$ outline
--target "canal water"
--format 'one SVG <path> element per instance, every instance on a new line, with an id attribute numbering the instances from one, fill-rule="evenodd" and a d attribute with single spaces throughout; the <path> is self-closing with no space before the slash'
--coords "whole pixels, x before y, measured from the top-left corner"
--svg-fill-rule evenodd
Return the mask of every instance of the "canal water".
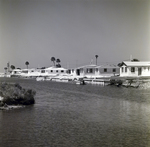
<path id="1" fill-rule="evenodd" d="M 35 101 L 36 101 L 35 105 L 23 108 L 10 110 L 0 111 L 0 147 L 150 147 L 150 89 L 146 88 L 129 88 L 108 86 L 92 85 L 79 85 L 68 83 L 48 82 L 38 82 L 30 79 L 0 78 L 1 81 L 20 83 L 21 86 L 25 88 L 33 88 L 36 92 Z"/>

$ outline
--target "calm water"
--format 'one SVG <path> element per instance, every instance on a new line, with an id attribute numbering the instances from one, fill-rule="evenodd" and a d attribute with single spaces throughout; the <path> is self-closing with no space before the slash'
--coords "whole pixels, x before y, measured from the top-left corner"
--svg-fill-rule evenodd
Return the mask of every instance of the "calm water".
<path id="1" fill-rule="evenodd" d="M 22 87 L 36 89 L 35 105 L 24 108 L 11 110 L 12 111 L 0 111 L 0 147 L 150 147 L 150 89 L 119 88 L 107 86 L 105 87 L 93 85 L 78 85 L 66 83 L 46 82 L 38 82 L 34 80 L 22 79 L 5 79 L 1 78 L 0 81 L 19 82 Z"/>

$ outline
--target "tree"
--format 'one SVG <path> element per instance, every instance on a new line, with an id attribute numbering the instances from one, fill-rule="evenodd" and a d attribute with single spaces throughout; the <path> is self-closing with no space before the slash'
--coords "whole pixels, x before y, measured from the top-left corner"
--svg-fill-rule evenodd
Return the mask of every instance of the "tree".
<path id="1" fill-rule="evenodd" d="M 139 62 L 139 59 L 133 59 L 130 61 L 135 62 Z"/>
<path id="2" fill-rule="evenodd" d="M 97 66 L 97 61 L 98 55 L 95 55 L 96 60 L 96 64 Z"/>
<path id="3" fill-rule="evenodd" d="M 53 63 L 55 67 L 55 59 L 56 61 L 55 57 L 51 57 L 51 60 Z"/>
<path id="4" fill-rule="evenodd" d="M 5 71 L 5 75 L 7 73 L 7 69 L 9 68 L 5 67 L 4 69 Z"/>
<path id="5" fill-rule="evenodd" d="M 28 68 L 29 62 L 27 61 L 26 60 L 25 65 L 27 66 L 27 70 Z"/>
<path id="6" fill-rule="evenodd" d="M 60 62 L 61 62 L 60 59 L 56 59 L 56 64 L 57 62 L 56 67 L 61 67 Z"/>
<path id="7" fill-rule="evenodd" d="M 10 66 L 13 71 L 15 68 L 15 67 L 16 66 L 12 65 Z"/>
<path id="8" fill-rule="evenodd" d="M 120 63 L 118 63 L 119 68 L 120 67 L 123 66 L 124 63 L 122 62 Z"/>

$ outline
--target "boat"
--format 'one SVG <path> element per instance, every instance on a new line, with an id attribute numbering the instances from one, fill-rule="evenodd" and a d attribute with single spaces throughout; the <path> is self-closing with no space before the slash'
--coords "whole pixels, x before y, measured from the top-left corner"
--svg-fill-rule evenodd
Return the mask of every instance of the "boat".
<path id="1" fill-rule="evenodd" d="M 84 82 L 83 78 L 78 78 L 80 79 L 76 80 L 76 84 L 81 85 L 85 85 L 85 80 Z"/>
<path id="2" fill-rule="evenodd" d="M 45 81 L 45 77 L 41 76 L 38 76 L 36 79 L 36 81 Z"/>

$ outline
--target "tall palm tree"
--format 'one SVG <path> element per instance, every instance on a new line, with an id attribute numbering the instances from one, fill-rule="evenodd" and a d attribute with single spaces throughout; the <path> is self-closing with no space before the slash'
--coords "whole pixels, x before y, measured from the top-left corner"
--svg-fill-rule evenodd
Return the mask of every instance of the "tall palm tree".
<path id="1" fill-rule="evenodd" d="M 97 66 L 97 61 L 98 55 L 95 55 L 96 59 L 96 64 Z"/>
<path id="2" fill-rule="evenodd" d="M 5 75 L 7 73 L 7 69 L 9 68 L 5 67 L 4 69 L 5 71 Z"/>
<path id="3" fill-rule="evenodd" d="M 55 59 L 56 61 L 55 57 L 51 57 L 51 60 L 53 63 L 55 67 Z"/>
<path id="4" fill-rule="evenodd" d="M 29 62 L 27 61 L 26 60 L 25 65 L 27 66 L 27 70 L 28 68 Z"/>

